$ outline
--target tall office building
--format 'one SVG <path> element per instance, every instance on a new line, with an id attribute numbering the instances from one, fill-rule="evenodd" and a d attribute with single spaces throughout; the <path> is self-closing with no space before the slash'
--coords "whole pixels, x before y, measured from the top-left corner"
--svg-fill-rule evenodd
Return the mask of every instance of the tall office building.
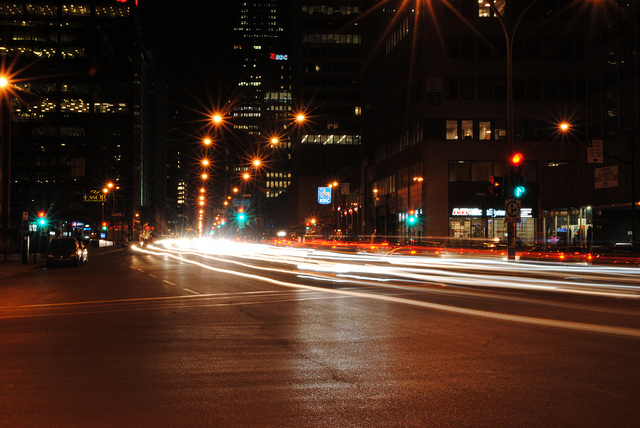
<path id="1" fill-rule="evenodd" d="M 294 71 L 293 96 L 294 104 L 303 111 L 307 117 L 296 138 L 293 151 L 295 191 L 294 216 L 289 223 L 304 223 L 305 219 L 314 218 L 328 230 L 340 229 L 340 233 L 356 233 L 358 228 L 357 214 L 361 201 L 357 188 L 360 182 L 360 161 L 362 154 L 361 116 L 362 112 L 361 82 L 362 44 L 361 26 L 358 21 L 361 11 L 361 1 L 351 0 L 332 3 L 317 1 L 294 1 Z M 332 190 L 333 203 L 326 206 L 317 203 L 318 188 L 335 182 L 339 185 Z"/>
<path id="2" fill-rule="evenodd" d="M 140 39 L 138 11 L 135 0 L 107 0 L 73 4 L 55 0 L 47 1 L 0 3 L 0 50 L 5 71 L 10 71 L 13 88 L 8 95 L 11 99 L 11 171 L 3 170 L 3 183 L 10 179 L 10 189 L 2 191 L 4 200 L 11 199 L 10 224 L 14 234 L 19 234 L 23 211 L 28 213 L 30 223 L 39 211 L 45 213 L 51 232 L 95 236 L 101 232 L 103 222 L 107 222 L 113 239 L 125 239 L 140 222 L 153 225 L 157 220 L 156 209 L 148 219 L 140 208 L 156 204 L 161 208 L 164 202 L 161 192 L 159 197 L 153 193 L 162 183 L 152 183 L 152 176 L 162 175 L 163 151 L 162 136 L 151 132 L 150 122 L 163 109 L 158 105 L 154 114 L 152 106 L 163 97 L 154 98 L 146 59 Z M 101 191 L 109 181 L 116 184 L 106 195 Z"/>
<path id="3" fill-rule="evenodd" d="M 491 2 L 444 1 L 424 2 L 367 2 L 370 11 L 365 34 L 371 58 L 366 65 L 366 138 L 373 147 L 367 172 L 369 229 L 405 240 L 426 237 L 477 238 L 481 240 L 505 238 L 509 219 L 505 209 L 505 199 L 515 199 L 508 160 L 513 151 L 525 155 L 522 170 L 525 192 L 517 197 L 521 210 L 517 220 L 517 236 L 524 242 L 532 243 L 549 232 L 537 188 L 541 178 L 560 165 L 576 161 L 584 131 L 585 105 L 585 65 L 584 14 L 580 4 L 571 6 L 555 1 L 524 2 L 507 0 Z M 513 82 L 513 144 L 507 141 L 509 93 L 507 86 L 507 42 L 513 42 L 512 62 Z M 488 185 L 492 177 L 499 181 L 506 177 L 504 194 L 494 195 Z M 510 29 L 519 21 L 515 37 L 505 35 L 499 19 Z M 572 124 L 571 131 L 563 135 L 558 126 L 564 119 Z"/>
<path id="4" fill-rule="evenodd" d="M 230 118 L 232 132 L 226 133 L 225 170 L 225 193 L 235 186 L 243 190 L 234 203 L 250 206 L 261 228 L 272 226 L 275 208 L 271 200 L 281 195 L 291 182 L 291 171 L 289 162 L 292 101 L 291 94 L 290 28 L 290 8 L 284 0 L 268 0 L 264 1 L 239 1 L 234 5 L 233 50 L 233 66 L 236 79 L 233 85 Z M 242 172 L 250 172 L 253 178 L 247 183 L 241 178 Z M 257 157 L 263 162 L 259 168 L 255 168 L 250 162 Z M 258 213 L 258 204 L 263 212 Z"/>

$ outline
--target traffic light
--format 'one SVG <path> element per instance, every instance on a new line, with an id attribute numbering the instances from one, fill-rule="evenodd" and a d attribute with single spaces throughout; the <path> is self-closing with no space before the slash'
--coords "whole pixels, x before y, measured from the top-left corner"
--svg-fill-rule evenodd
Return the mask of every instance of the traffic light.
<path id="1" fill-rule="evenodd" d="M 237 220 L 242 223 L 243 222 L 247 219 L 246 213 L 244 212 L 244 208 L 241 207 L 237 209 L 238 216 L 237 214 Z"/>
<path id="2" fill-rule="evenodd" d="M 516 168 L 520 167 L 522 162 L 524 159 L 524 158 L 523 154 L 518 152 L 518 153 L 513 154 L 510 159 L 510 160 L 512 167 L 512 168 Z"/>
<path id="3" fill-rule="evenodd" d="M 104 221 L 101 226 L 102 231 L 107 231 L 108 229 L 108 222 Z"/>
<path id="4" fill-rule="evenodd" d="M 408 222 L 410 226 L 414 226 L 412 225 L 416 224 L 417 220 L 416 214 L 414 210 L 410 210 L 409 213 Z"/>
<path id="5" fill-rule="evenodd" d="M 490 194 L 496 196 L 502 197 L 503 195 L 503 185 L 504 181 L 503 177 L 494 176 L 490 176 L 489 180 L 488 189 Z"/>
<path id="6" fill-rule="evenodd" d="M 520 198 L 524 195 L 525 191 L 525 187 L 521 185 L 516 185 L 514 188 L 514 195 L 516 198 Z"/>
<path id="7" fill-rule="evenodd" d="M 511 186 L 513 190 L 513 198 L 520 199 L 525 193 L 525 188 L 523 185 L 523 179 L 521 173 L 522 163 L 525 157 L 519 152 L 512 155 L 510 159 L 511 167 Z"/>
<path id="8" fill-rule="evenodd" d="M 39 226 L 43 227 L 47 225 L 47 221 L 46 212 L 44 211 L 39 211 L 38 214 L 38 218 L 37 222 Z"/>

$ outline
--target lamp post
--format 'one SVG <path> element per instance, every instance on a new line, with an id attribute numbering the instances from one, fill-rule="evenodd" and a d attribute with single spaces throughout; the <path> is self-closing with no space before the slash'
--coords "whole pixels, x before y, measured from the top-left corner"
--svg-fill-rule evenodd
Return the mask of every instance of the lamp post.
<path id="1" fill-rule="evenodd" d="M 9 243 L 10 211 L 11 151 L 11 108 L 10 99 L 8 95 L 10 82 L 6 77 L 2 76 L 0 78 L 0 236 L 5 247 L 5 252 L 8 251 Z"/>
<path id="2" fill-rule="evenodd" d="M 517 29 L 525 14 L 526 14 L 538 0 L 533 0 L 525 6 L 510 27 L 500 12 L 495 5 L 494 0 L 489 0 L 488 3 L 495 16 L 498 20 L 504 33 L 506 45 L 507 75 L 507 112 L 506 116 L 507 120 L 507 140 L 509 156 L 514 153 L 514 134 L 513 130 L 514 126 L 513 91 L 513 65 L 512 61 L 513 53 L 513 43 Z M 507 234 L 507 250 L 509 260 L 515 260 L 516 250 L 515 252 L 517 233 L 515 218 L 508 221 Z"/>

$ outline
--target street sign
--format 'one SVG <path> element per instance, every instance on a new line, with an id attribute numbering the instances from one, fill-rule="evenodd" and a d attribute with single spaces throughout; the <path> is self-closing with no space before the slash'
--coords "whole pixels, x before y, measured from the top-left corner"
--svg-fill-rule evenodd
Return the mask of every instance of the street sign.
<path id="1" fill-rule="evenodd" d="M 520 218 L 520 214 L 521 208 L 520 204 L 517 200 L 511 199 L 506 202 L 505 209 L 505 215 L 508 220 L 514 220 Z"/>
<path id="2" fill-rule="evenodd" d="M 593 139 L 587 141 L 587 151 L 588 163 L 604 163 L 603 156 L 603 141 L 599 139 Z"/>
<path id="3" fill-rule="evenodd" d="M 329 187 L 318 187 L 318 203 L 324 205 L 331 204 L 331 188 Z"/>
<path id="4" fill-rule="evenodd" d="M 598 189 L 614 187 L 618 187 L 618 166 L 616 166 L 597 168 L 594 169 L 595 188 Z"/>
<path id="5" fill-rule="evenodd" d="M 94 189 L 93 189 L 83 195 L 83 202 L 105 202 L 107 199 L 107 195 L 100 190 Z"/>

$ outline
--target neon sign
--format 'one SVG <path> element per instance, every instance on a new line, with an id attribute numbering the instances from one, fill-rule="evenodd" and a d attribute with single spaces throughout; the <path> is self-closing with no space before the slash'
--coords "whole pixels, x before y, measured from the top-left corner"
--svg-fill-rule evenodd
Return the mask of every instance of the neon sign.
<path id="1" fill-rule="evenodd" d="M 280 61 L 284 61 L 288 60 L 288 55 L 286 54 L 282 54 L 270 53 L 270 59 L 273 60 Z"/>

